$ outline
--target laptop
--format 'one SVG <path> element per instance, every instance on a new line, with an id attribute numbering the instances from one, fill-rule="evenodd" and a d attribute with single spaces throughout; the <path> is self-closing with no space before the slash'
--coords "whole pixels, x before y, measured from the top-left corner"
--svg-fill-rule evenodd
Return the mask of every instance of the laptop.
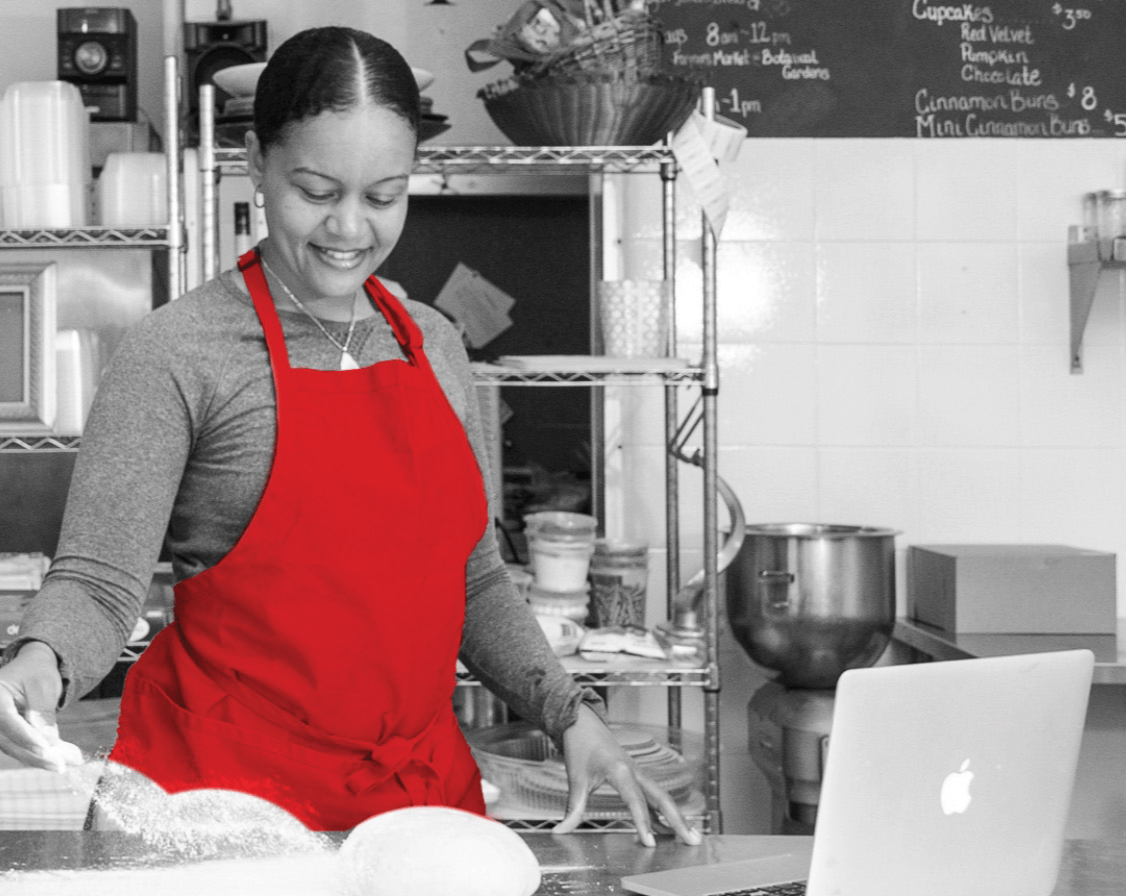
<path id="1" fill-rule="evenodd" d="M 801 893 L 810 896 L 1049 896 L 1056 883 L 1093 669 L 1093 654 L 1086 649 L 1022 655 L 875 667 L 845 671 L 838 681 L 814 836 L 757 839 L 757 854 L 737 860 L 622 877 L 623 889 L 646 896 L 718 896 L 722 894 Z"/>

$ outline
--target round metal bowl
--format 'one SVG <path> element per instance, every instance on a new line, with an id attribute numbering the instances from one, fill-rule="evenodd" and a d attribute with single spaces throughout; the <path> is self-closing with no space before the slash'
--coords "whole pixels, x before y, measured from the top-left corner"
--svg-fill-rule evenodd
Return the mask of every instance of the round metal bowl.
<path id="1" fill-rule="evenodd" d="M 726 602 L 729 621 L 735 638 L 757 664 L 778 672 L 781 683 L 798 688 L 832 688 L 844 670 L 871 665 L 878 660 L 890 640 L 895 618 L 894 530 L 873 527 L 795 523 L 746 526 L 743 544 L 726 573 Z"/>

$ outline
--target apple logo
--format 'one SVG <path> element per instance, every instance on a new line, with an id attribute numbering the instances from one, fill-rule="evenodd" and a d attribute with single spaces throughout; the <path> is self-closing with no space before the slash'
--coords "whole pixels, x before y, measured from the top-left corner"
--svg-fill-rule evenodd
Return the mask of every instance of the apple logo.
<path id="1" fill-rule="evenodd" d="M 975 774 L 967 769 L 971 760 L 967 758 L 960 767 L 959 771 L 950 773 L 944 780 L 941 788 L 940 797 L 941 808 L 946 815 L 965 813 L 972 799 L 969 788 Z"/>

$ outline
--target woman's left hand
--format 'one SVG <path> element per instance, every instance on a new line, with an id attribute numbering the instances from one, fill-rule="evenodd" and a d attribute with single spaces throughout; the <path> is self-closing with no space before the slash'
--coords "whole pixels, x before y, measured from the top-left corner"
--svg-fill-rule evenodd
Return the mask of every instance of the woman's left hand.
<path id="1" fill-rule="evenodd" d="M 665 790 L 642 774 L 606 725 L 590 707 L 580 704 L 576 721 L 563 734 L 563 750 L 569 785 L 568 807 L 564 819 L 552 830 L 556 833 L 565 833 L 575 830 L 582 820 L 589 794 L 606 781 L 616 788 L 629 810 L 643 845 L 651 847 L 655 845 L 650 808 L 658 813 L 684 843 L 697 846 L 701 841 L 700 834 L 687 823 L 676 804 Z"/>

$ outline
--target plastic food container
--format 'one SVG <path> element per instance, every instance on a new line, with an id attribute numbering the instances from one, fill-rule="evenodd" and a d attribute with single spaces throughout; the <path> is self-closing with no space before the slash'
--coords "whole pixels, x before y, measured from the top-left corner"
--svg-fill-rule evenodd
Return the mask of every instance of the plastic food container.
<path id="1" fill-rule="evenodd" d="M 534 567 L 534 585 L 551 592 L 572 592 L 586 584 L 591 557 L 594 549 L 592 543 L 539 536 L 529 544 Z"/>
<path id="2" fill-rule="evenodd" d="M 598 521 L 591 515 L 567 511 L 541 511 L 527 514 L 523 517 L 526 537 L 531 538 L 540 533 L 544 533 L 552 537 L 570 537 L 589 541 L 593 544 Z"/>
<path id="3" fill-rule="evenodd" d="M 533 582 L 528 590 L 528 603 L 536 615 L 564 617 L 580 624 L 585 622 L 589 613 L 590 601 L 589 585 L 583 584 L 580 588 L 570 591 L 557 591 L 545 589 Z"/>
<path id="4" fill-rule="evenodd" d="M 166 158 L 163 153 L 149 152 L 110 152 L 107 157 L 98 184 L 97 194 L 99 214 L 102 225 L 114 227 L 142 227 L 157 226 L 168 223 Z"/>
<path id="5" fill-rule="evenodd" d="M 86 226 L 88 218 L 90 175 L 89 116 L 76 85 L 60 81 L 25 81 L 10 84 L 0 100 L 0 188 L 4 227 L 63 228 Z"/>
<path id="6" fill-rule="evenodd" d="M 634 358 L 658 358 L 667 356 L 668 312 L 671 284 L 665 280 L 623 280 L 619 281 L 603 281 L 599 286 L 599 313 L 603 337 L 604 354 L 611 357 Z"/>
<path id="7" fill-rule="evenodd" d="M 572 592 L 585 587 L 595 540 L 596 519 L 589 515 L 564 511 L 545 511 L 525 516 L 525 532 L 528 542 L 530 567 L 534 576 L 534 584 L 544 590 L 558 592 Z"/>

